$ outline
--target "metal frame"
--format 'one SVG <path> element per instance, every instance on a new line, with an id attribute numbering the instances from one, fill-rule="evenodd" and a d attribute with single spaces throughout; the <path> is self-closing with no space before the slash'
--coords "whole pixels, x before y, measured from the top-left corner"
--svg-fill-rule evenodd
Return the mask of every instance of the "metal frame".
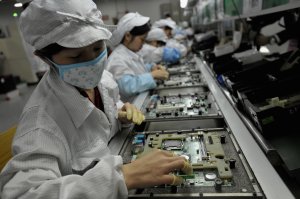
<path id="1" fill-rule="evenodd" d="M 224 93 L 222 91 L 215 79 L 210 72 L 208 66 L 200 59 L 196 57 L 196 62 L 200 70 L 204 76 L 211 91 L 215 99 L 225 118 L 227 123 L 244 154 L 250 166 L 265 194 L 267 198 L 273 199 L 277 199 L 286 198 L 284 199 L 295 198 L 292 194 L 273 167 L 268 159 L 254 139 L 251 134 L 249 130 L 243 122 L 239 115 L 228 100 Z"/>

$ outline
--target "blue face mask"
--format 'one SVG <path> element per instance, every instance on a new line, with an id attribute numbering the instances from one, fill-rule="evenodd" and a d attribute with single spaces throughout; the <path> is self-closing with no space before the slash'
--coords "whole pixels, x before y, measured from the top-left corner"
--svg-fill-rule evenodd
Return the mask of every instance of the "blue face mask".
<path id="1" fill-rule="evenodd" d="M 102 75 L 107 61 L 107 52 L 105 49 L 98 57 L 93 60 L 86 62 L 78 63 L 74 64 L 64 65 L 57 64 L 50 60 L 49 61 L 58 69 L 60 77 L 66 82 L 74 86 L 84 89 L 91 89 L 96 87 L 100 81 Z"/>

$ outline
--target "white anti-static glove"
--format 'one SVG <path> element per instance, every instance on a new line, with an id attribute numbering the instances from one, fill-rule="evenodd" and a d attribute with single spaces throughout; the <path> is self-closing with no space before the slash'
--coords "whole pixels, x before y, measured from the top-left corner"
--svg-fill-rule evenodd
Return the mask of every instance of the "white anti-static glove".
<path id="1" fill-rule="evenodd" d="M 133 105 L 129 103 L 125 103 L 123 107 L 119 110 L 118 115 L 118 119 L 123 123 L 129 123 L 131 122 L 135 124 L 140 125 L 145 119 L 145 117 L 141 111 L 139 110 Z"/>
<path id="2" fill-rule="evenodd" d="M 169 73 L 166 69 L 166 68 L 160 65 L 157 65 L 153 67 L 151 73 L 154 79 L 161 80 L 165 80 L 169 78 Z"/>

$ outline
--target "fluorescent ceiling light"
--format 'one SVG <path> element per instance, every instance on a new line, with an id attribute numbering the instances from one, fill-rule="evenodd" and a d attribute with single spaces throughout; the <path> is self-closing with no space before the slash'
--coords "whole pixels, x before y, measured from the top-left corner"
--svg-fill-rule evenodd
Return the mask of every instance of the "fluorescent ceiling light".
<path id="1" fill-rule="evenodd" d="M 15 2 L 14 7 L 22 7 L 23 4 L 21 3 L 16 3 Z"/>

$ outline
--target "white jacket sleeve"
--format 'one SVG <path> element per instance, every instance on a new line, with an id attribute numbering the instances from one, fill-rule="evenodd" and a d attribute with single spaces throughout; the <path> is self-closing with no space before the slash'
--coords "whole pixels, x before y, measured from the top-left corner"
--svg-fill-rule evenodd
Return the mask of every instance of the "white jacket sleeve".
<path id="1" fill-rule="evenodd" d="M 34 199 L 38 198 L 57 199 L 81 198 L 90 199 L 99 198 L 108 199 L 127 198 L 128 193 L 121 170 L 122 160 L 121 156 L 115 156 L 109 155 L 102 157 L 96 165 L 81 176 L 69 173 L 67 167 L 71 167 L 67 160 L 67 150 L 61 140 L 52 134 L 40 129 L 29 133 L 15 140 L 14 145 L 14 149 L 17 153 L 4 169 L 1 174 L 0 183 L 0 191 L 2 199 L 13 199 L 17 198 L 24 199 Z"/>

